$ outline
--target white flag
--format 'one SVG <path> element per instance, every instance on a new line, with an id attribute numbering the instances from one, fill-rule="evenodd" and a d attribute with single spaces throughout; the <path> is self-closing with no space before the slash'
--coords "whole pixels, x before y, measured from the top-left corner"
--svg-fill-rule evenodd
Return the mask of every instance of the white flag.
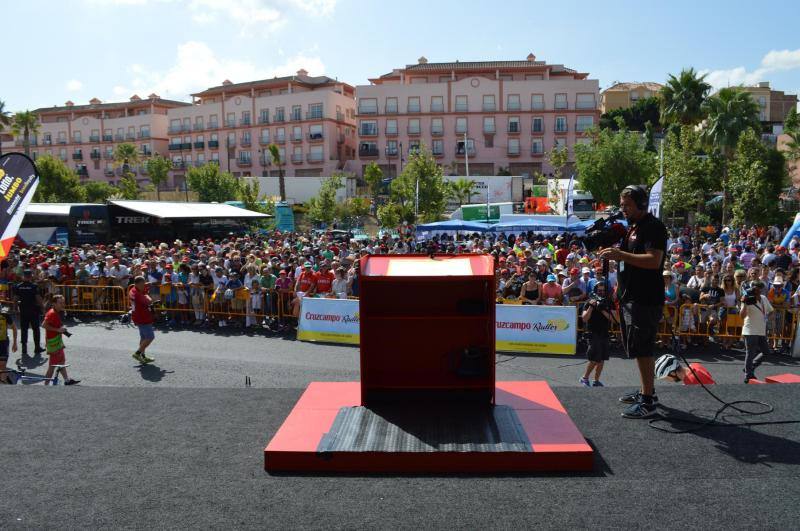
<path id="1" fill-rule="evenodd" d="M 567 219 L 574 215 L 574 197 L 573 199 L 574 193 L 574 173 L 570 179 L 568 186 L 567 193 L 567 210 L 566 208 Z"/>
<path id="2" fill-rule="evenodd" d="M 657 218 L 660 217 L 660 211 L 662 190 L 664 178 L 663 175 L 652 187 L 649 193 L 648 212 Z"/>

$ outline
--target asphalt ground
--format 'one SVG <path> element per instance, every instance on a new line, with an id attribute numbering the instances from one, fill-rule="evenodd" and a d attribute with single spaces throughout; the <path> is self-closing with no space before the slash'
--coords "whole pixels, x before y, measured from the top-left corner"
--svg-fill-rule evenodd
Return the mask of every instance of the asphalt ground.
<path id="1" fill-rule="evenodd" d="M 584 389 L 577 385 L 581 359 L 571 357 L 499 356 L 498 379 L 547 379 L 596 453 L 595 471 L 585 474 L 457 476 L 270 475 L 263 471 L 263 447 L 277 430 L 310 380 L 357 380 L 358 352 L 356 348 L 309 344 L 281 338 L 226 336 L 190 331 L 159 333 L 153 348 L 157 367 L 137 369 L 129 355 L 136 342 L 136 329 L 85 323 L 74 327 L 66 352 L 74 376 L 85 381 L 78 387 L 0 386 L 0 439 L 4 447 L 0 487 L 0 528 L 265 528 L 508 528 L 513 527 L 568 528 L 796 528 L 800 509 L 800 425 L 778 422 L 800 419 L 800 385 L 741 385 L 741 356 L 709 351 L 701 359 L 720 383 L 713 388 L 723 399 L 759 399 L 775 405 L 775 413 L 747 419 L 729 417 L 731 423 L 749 420 L 768 424 L 706 428 L 694 434 L 672 435 L 649 428 L 647 422 L 621 419 L 617 396 L 636 382 L 634 363 L 617 357 L 609 361 L 605 388 Z M 699 387 L 660 385 L 661 410 L 673 419 L 709 417 L 719 405 Z M 800 372 L 796 362 L 778 357 L 762 365 L 760 373 Z M 663 425 L 680 428 L 687 425 L 673 420 Z M 254 388 L 244 388 L 244 376 L 249 375 Z"/>

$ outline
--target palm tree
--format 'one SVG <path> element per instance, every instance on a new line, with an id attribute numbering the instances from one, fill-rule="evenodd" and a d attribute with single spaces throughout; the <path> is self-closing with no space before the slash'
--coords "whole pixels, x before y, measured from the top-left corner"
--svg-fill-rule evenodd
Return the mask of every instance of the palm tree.
<path id="1" fill-rule="evenodd" d="M 270 154 L 273 164 L 277 166 L 279 175 L 279 192 L 281 201 L 286 202 L 286 192 L 283 165 L 283 160 L 282 162 L 279 149 L 276 144 L 270 144 L 267 148 Z"/>
<path id="2" fill-rule="evenodd" d="M 699 76 L 692 68 L 682 70 L 678 77 L 670 73 L 668 80 L 661 90 L 661 123 L 665 125 L 670 122 L 685 125 L 695 125 L 704 118 L 703 103 L 708 93 L 711 89 L 711 85 L 705 81 L 706 74 Z"/>
<path id="3" fill-rule="evenodd" d="M 740 135 L 749 128 L 760 131 L 759 113 L 760 109 L 749 93 L 738 87 L 730 87 L 722 89 L 716 94 L 708 98 L 703 105 L 703 110 L 707 115 L 702 132 L 702 137 L 706 144 L 718 150 L 723 155 L 722 176 L 723 199 L 722 212 L 722 222 L 725 223 L 727 219 L 728 197 L 727 187 L 728 165 L 735 151 Z"/>
<path id="4" fill-rule="evenodd" d="M 140 159 L 139 152 L 134 144 L 128 143 L 124 143 L 117 145 L 114 151 L 114 166 L 122 168 L 123 177 L 130 175 L 132 175 L 131 166 L 139 165 Z"/>
<path id="5" fill-rule="evenodd" d="M 471 196 L 474 195 L 476 184 L 473 180 L 465 178 L 461 178 L 449 182 L 449 188 L 450 196 L 456 200 L 461 204 L 469 204 L 471 200 Z"/>
<path id="6" fill-rule="evenodd" d="M 12 126 L 12 130 L 15 136 L 22 136 L 24 149 L 26 155 L 30 156 L 30 136 L 38 134 L 40 126 L 38 116 L 32 111 L 26 111 L 22 111 L 14 115 Z"/>
<path id="7" fill-rule="evenodd" d="M 10 112 L 5 110 L 5 102 L 0 99 L 0 132 L 4 131 L 6 127 L 9 127 L 12 123 Z M 2 146 L 0 140 L 0 155 L 2 155 Z"/>

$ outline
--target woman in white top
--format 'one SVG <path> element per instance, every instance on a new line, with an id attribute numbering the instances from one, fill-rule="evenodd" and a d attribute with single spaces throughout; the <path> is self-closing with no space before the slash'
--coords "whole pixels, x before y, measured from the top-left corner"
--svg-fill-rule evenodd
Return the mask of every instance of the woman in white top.
<path id="1" fill-rule="evenodd" d="M 349 283 L 345 275 L 345 269 L 342 267 L 338 267 L 335 272 L 335 278 L 332 283 L 332 293 L 337 297 L 346 297 L 350 294 L 350 289 Z"/>
<path id="2" fill-rule="evenodd" d="M 721 323 L 722 331 L 727 329 L 726 321 L 729 314 L 734 314 L 738 313 L 737 305 L 739 298 L 733 275 L 726 274 L 722 279 L 721 287 L 724 291 L 724 295 L 722 299 Z M 723 347 L 727 349 L 732 345 L 733 341 L 730 337 L 723 338 Z"/>

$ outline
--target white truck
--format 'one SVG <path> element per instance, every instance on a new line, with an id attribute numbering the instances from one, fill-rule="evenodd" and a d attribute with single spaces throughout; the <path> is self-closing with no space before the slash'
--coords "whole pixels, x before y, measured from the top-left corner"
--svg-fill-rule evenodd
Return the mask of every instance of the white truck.
<path id="1" fill-rule="evenodd" d="M 550 179 L 548 182 L 548 201 L 554 214 L 559 215 L 565 215 L 567 210 L 567 203 L 569 183 L 570 179 Z M 596 203 L 591 193 L 592 192 L 575 189 L 573 195 L 573 205 L 574 213 L 580 220 L 590 220 L 595 219 L 596 215 L 595 209 Z"/>

